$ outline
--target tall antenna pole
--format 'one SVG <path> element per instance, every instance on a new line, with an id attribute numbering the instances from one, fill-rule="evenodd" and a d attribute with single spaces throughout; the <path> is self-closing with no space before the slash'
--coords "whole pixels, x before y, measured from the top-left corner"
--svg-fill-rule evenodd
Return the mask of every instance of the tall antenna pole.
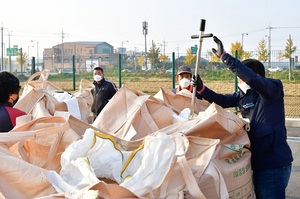
<path id="1" fill-rule="evenodd" d="M 147 72 L 147 42 L 146 37 L 148 33 L 148 23 L 149 22 L 145 21 L 141 24 L 143 25 L 143 33 L 145 37 L 145 68 Z"/>
<path id="2" fill-rule="evenodd" d="M 63 38 L 64 40 L 64 33 L 62 28 L 62 35 L 61 33 L 62 39 L 62 58 L 61 62 L 62 74 L 64 70 L 64 43 Z"/>
<path id="3" fill-rule="evenodd" d="M 9 72 L 13 71 L 12 70 L 11 58 L 11 54 L 9 54 Z M 9 50 L 11 48 L 10 43 L 11 32 L 9 29 Z"/>
<path id="4" fill-rule="evenodd" d="M 270 26 L 266 29 L 269 29 L 268 44 L 268 68 L 272 67 L 271 66 L 271 29 L 273 29 L 275 28 Z"/>

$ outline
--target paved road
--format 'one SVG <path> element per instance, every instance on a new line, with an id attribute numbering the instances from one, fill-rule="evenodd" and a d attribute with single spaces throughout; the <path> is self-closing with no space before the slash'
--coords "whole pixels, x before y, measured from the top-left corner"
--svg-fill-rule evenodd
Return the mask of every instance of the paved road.
<path id="1" fill-rule="evenodd" d="M 287 199 L 300 199 L 300 126 L 300 122 L 295 124 L 291 124 L 291 126 L 288 122 L 287 124 L 288 142 L 292 150 L 293 155 L 294 159 L 292 167 L 292 171 L 288 187 L 287 188 L 286 193 Z"/>

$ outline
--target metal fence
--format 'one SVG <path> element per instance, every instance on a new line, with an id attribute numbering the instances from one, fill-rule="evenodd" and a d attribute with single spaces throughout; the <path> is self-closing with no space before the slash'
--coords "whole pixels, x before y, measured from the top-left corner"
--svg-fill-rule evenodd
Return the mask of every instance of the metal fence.
<path id="1" fill-rule="evenodd" d="M 290 82 L 284 82 L 285 101 L 286 117 L 291 118 L 300 118 L 300 93 L 298 95 L 300 84 L 296 82 L 300 82 L 300 79 L 294 79 Z M 170 53 L 166 53 L 168 60 L 163 63 L 161 61 L 159 67 L 148 67 L 152 70 L 165 70 L 171 68 L 174 61 L 176 68 L 183 64 L 184 57 L 186 56 L 186 52 L 184 53 L 177 53 L 174 52 Z M 130 54 L 125 54 L 128 56 L 122 56 L 122 71 L 128 72 L 132 72 L 136 70 L 142 70 L 143 68 L 138 65 L 138 55 L 143 57 L 143 54 L 134 53 Z M 264 64 L 266 68 L 273 66 L 278 66 L 284 69 L 289 68 L 290 64 L 289 59 L 283 58 L 284 50 L 273 50 L 270 55 L 271 59 L 271 62 L 265 62 Z M 115 71 L 118 70 L 118 64 L 121 60 L 118 60 L 118 56 L 112 56 L 110 62 L 107 62 L 107 66 L 105 66 L 105 71 L 110 69 Z M 299 69 L 298 56 L 300 56 L 300 50 L 296 50 L 292 55 L 291 64 L 293 70 Z M 209 62 L 211 59 L 212 54 L 208 52 L 203 52 L 201 58 L 205 59 Z M 258 51 L 250 51 L 251 58 L 258 58 Z M 76 62 L 75 64 L 76 71 L 80 71 L 80 68 Z M 70 60 L 70 62 L 66 62 L 63 64 L 69 65 L 70 69 L 72 64 Z M 154 64 L 149 61 L 148 64 Z M 300 75 L 296 77 L 298 78 L 300 77 Z"/>
<path id="2" fill-rule="evenodd" d="M 300 79 L 300 75 L 294 75 L 292 81 L 281 79 L 283 80 L 285 97 L 285 110 L 287 118 L 300 118 Z M 291 56 L 291 62 L 286 58 L 283 57 L 286 51 L 282 50 L 272 50 L 270 54 L 270 61 L 263 62 L 266 69 L 273 67 L 279 67 L 283 69 L 283 71 L 288 71 L 284 69 L 289 69 L 291 63 L 291 71 L 296 73 L 300 73 L 300 64 L 298 61 L 298 56 L 300 56 L 300 50 L 296 50 Z M 184 57 L 186 56 L 186 53 L 182 54 L 173 52 L 166 54 L 169 59 L 169 63 L 165 65 L 168 67 L 161 67 L 164 69 L 169 69 L 172 64 L 172 57 L 175 53 L 175 68 L 177 68 L 183 64 Z M 211 59 L 212 53 L 208 52 L 202 52 L 201 58 L 205 59 L 209 62 Z M 246 51 L 250 54 L 250 58 L 258 59 L 258 51 Z"/>

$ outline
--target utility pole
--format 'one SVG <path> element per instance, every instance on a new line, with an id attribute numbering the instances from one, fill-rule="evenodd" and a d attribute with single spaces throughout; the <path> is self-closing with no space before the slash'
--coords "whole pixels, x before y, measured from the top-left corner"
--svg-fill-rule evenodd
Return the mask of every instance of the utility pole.
<path id="1" fill-rule="evenodd" d="M 163 69 L 165 70 L 166 57 L 165 53 L 165 49 L 166 43 L 164 39 L 163 44 L 163 55 L 165 59 L 163 63 Z"/>
<path id="2" fill-rule="evenodd" d="M 163 44 L 163 48 L 164 46 L 163 52 L 165 56 L 165 49 L 166 43 L 164 39 Z"/>
<path id="3" fill-rule="evenodd" d="M 2 22 L 1 31 L 1 71 L 3 71 L 4 59 L 3 61 L 4 52 L 4 48 L 3 45 L 4 47 L 3 38 L 3 31 L 4 27 L 3 29 L 3 24 Z"/>
<path id="4" fill-rule="evenodd" d="M 61 64 L 62 72 L 63 74 L 64 66 L 64 43 L 63 38 L 64 40 L 64 33 L 62 28 L 62 34 L 61 32 L 62 40 L 62 49 L 61 53 L 62 57 Z"/>
<path id="5" fill-rule="evenodd" d="M 154 55 L 155 51 L 154 46 L 154 42 L 152 39 L 152 64 L 151 68 L 154 69 L 155 65 Z"/>
<path id="6" fill-rule="evenodd" d="M 145 68 L 147 72 L 147 42 L 146 37 L 148 33 L 148 22 L 145 21 L 142 23 L 143 27 L 143 33 L 145 37 Z"/>
<path id="7" fill-rule="evenodd" d="M 11 72 L 12 71 L 11 58 L 11 54 L 9 54 L 9 71 Z M 11 34 L 10 35 L 11 31 L 9 29 L 9 50 L 11 48 L 10 44 L 10 40 Z"/>
<path id="8" fill-rule="evenodd" d="M 123 62 L 124 56 L 123 54 L 126 54 L 126 49 L 124 53 L 123 43 L 125 42 L 129 42 L 127 39 L 126 41 L 122 41 L 121 44 L 121 54 L 120 52 L 121 56 L 121 64 L 123 67 Z M 126 65 L 126 61 L 125 64 L 124 65 Z M 126 55 L 125 56 L 126 58 Z"/>
<path id="9" fill-rule="evenodd" d="M 243 43 L 244 35 L 248 35 L 248 33 L 242 33 L 242 41 L 241 46 L 242 44 L 241 48 L 242 46 L 242 52 L 243 50 Z"/>
<path id="10" fill-rule="evenodd" d="M 93 49 L 91 49 L 90 52 L 90 57 L 91 61 L 90 68 L 93 69 L 94 68 L 93 59 Z"/>
<path id="11" fill-rule="evenodd" d="M 177 56 L 178 64 L 178 68 L 180 66 L 179 53 L 179 44 L 177 47 Z"/>
<path id="12" fill-rule="evenodd" d="M 274 27 L 269 26 L 269 27 L 266 28 L 269 29 L 268 44 L 268 68 L 272 67 L 271 66 L 271 29 L 272 29 L 276 28 Z"/>
<path id="13" fill-rule="evenodd" d="M 28 54 L 27 57 L 27 66 L 29 69 L 30 59 L 30 46 L 28 46 L 27 49 L 28 52 L 26 53 Z"/>
<path id="14" fill-rule="evenodd" d="M 289 51 L 289 80 L 291 80 L 291 76 L 292 66 L 291 51 L 292 46 L 290 44 Z M 289 39 L 291 42 L 291 35 L 289 35 Z"/>
<path id="15" fill-rule="evenodd" d="M 135 73 L 136 71 L 137 62 L 136 57 L 136 52 L 137 50 L 135 46 L 134 49 L 134 63 Z"/>
<path id="16" fill-rule="evenodd" d="M 160 49 L 159 47 L 160 51 L 160 55 L 159 59 L 163 64 L 164 60 L 160 58 L 164 57 L 163 56 L 163 44 L 161 43 L 157 43 L 157 45 L 160 45 Z M 164 65 L 162 65 L 163 70 L 164 69 Z"/>
<path id="17" fill-rule="evenodd" d="M 37 43 L 37 47 L 36 45 L 37 49 L 37 54 L 36 61 L 36 65 L 38 68 L 39 56 L 39 41 L 35 40 L 31 40 L 31 42 L 32 42 L 36 41 Z"/>
<path id="18" fill-rule="evenodd" d="M 66 33 L 63 32 L 63 28 L 61 33 L 57 33 L 61 36 L 62 43 L 61 44 L 61 52 L 60 54 L 59 51 L 59 42 L 57 46 L 58 46 L 58 50 L 57 55 L 55 52 L 55 54 L 57 58 L 55 59 L 58 59 L 58 62 L 56 63 L 59 63 L 59 59 L 61 53 L 61 70 L 63 71 L 64 67 L 64 38 L 66 34 Z"/>
<path id="19" fill-rule="evenodd" d="M 21 76 L 23 73 L 23 57 L 22 46 L 20 49 L 20 62 L 21 72 Z"/>

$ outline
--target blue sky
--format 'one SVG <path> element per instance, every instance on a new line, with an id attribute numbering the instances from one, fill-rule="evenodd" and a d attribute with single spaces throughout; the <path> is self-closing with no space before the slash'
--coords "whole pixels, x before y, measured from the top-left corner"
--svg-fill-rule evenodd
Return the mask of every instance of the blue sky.
<path id="1" fill-rule="evenodd" d="M 26 52 L 28 48 L 31 54 L 37 51 L 36 46 L 37 40 L 39 44 L 39 50 L 42 55 L 42 48 L 49 48 L 62 42 L 61 32 L 65 32 L 64 42 L 81 41 L 106 41 L 116 48 L 121 46 L 123 40 L 123 46 L 130 50 L 144 51 L 144 36 L 142 30 L 142 22 L 147 20 L 148 24 L 147 46 L 148 50 L 152 40 L 159 45 L 165 43 L 165 49 L 166 53 L 174 52 L 181 55 L 185 54 L 187 48 L 198 44 L 198 40 L 192 40 L 190 35 L 199 34 L 200 20 L 206 19 L 206 33 L 212 33 L 217 36 L 223 41 L 225 48 L 229 51 L 231 44 L 242 40 L 242 33 L 249 33 L 244 35 L 243 39 L 244 51 L 257 49 L 259 41 L 269 35 L 268 27 L 274 27 L 271 31 L 271 48 L 275 50 L 284 49 L 286 41 L 291 34 L 294 44 L 300 49 L 300 24 L 299 17 L 300 1 L 289 0 L 205 0 L 99 0 L 15 0 L 6 2 L 1 4 L 0 21 L 4 28 L 4 39 L 5 47 L 8 47 L 8 31 L 11 30 L 10 44 L 23 48 Z M 205 39 L 203 43 L 202 52 L 207 52 L 215 45 L 211 39 Z"/>

